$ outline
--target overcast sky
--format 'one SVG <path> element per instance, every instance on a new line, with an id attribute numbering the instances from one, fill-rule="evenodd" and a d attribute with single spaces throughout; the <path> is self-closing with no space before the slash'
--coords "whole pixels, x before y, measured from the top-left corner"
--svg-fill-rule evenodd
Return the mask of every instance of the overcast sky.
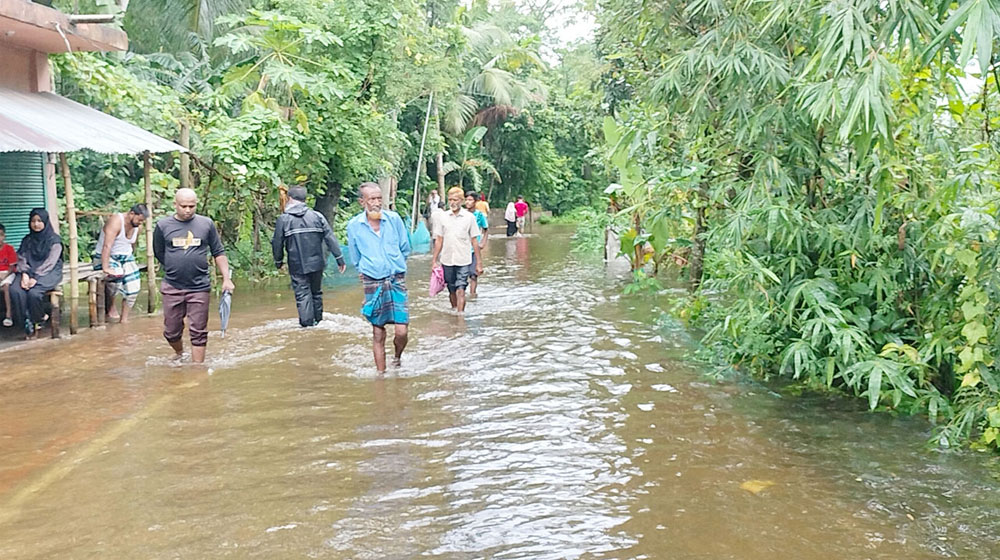
<path id="1" fill-rule="evenodd" d="M 577 41 L 581 39 L 592 39 L 596 28 L 596 23 L 591 15 L 588 13 L 579 12 L 571 7 L 577 3 L 571 0 L 565 0 L 564 3 L 569 9 L 553 18 L 549 25 L 555 34 L 561 45 L 566 45 Z"/>

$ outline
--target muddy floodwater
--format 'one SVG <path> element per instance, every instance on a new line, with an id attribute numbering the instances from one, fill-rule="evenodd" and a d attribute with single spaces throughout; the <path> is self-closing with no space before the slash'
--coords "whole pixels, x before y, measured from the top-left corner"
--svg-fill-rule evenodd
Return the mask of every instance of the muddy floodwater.
<path id="1" fill-rule="evenodd" d="M 969 452 L 941 453 L 924 448 L 931 428 L 921 419 L 866 414 L 852 401 L 823 397 L 786 397 L 749 381 L 710 382 L 686 357 L 693 342 L 688 334 L 661 318 L 664 301 L 619 296 L 622 271 L 570 253 L 569 230 L 539 227 L 531 238 L 491 240 L 480 295 L 463 318 L 448 314 L 446 296 L 427 297 L 428 256 L 411 258 L 411 341 L 402 367 L 378 379 L 371 364 L 370 327 L 359 317 L 360 287 L 346 282 L 326 290 L 326 320 L 314 329 L 298 329 L 290 290 L 239 289 L 227 338 L 212 331 L 207 367 L 172 365 L 157 316 L 59 341 L 41 341 L 0 354 L 0 559 L 329 558 L 333 559 L 478 558 L 529 559 L 988 559 L 1000 557 L 1000 489 L 986 457 Z"/>

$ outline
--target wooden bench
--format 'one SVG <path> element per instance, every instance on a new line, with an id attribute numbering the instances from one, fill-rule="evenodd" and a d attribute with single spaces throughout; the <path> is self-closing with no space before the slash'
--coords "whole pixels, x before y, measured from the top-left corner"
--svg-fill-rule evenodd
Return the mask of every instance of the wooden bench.
<path id="1" fill-rule="evenodd" d="M 107 277 L 102 270 L 93 270 L 93 263 L 79 263 L 77 268 L 78 282 L 86 282 L 88 286 L 89 327 L 93 328 L 106 324 L 106 292 L 105 288 Z M 64 265 L 63 272 L 63 281 L 59 287 L 48 292 L 52 309 L 50 316 L 52 338 L 59 338 L 60 334 L 61 312 L 61 300 L 64 295 L 63 286 L 70 282 L 70 265 Z M 146 264 L 139 264 L 139 270 L 145 272 Z"/>

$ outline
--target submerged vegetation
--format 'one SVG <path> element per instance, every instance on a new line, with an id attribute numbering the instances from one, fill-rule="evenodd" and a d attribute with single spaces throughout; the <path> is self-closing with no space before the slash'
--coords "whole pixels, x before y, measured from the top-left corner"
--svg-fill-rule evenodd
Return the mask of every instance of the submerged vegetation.
<path id="1" fill-rule="evenodd" d="M 458 185 L 485 192 L 494 209 L 520 194 L 561 221 L 578 223 L 577 244 L 594 249 L 605 245 L 605 227 L 614 229 L 634 270 L 633 294 L 656 291 L 658 275 L 682 275 L 691 292 L 678 314 L 706 334 L 704 343 L 717 368 L 856 394 L 871 407 L 928 415 L 938 426 L 936 442 L 1000 448 L 1000 379 L 994 359 L 998 350 L 997 154 L 1000 149 L 1000 74 L 994 42 L 1000 27 L 1000 6 L 985 0 L 940 1 L 810 0 L 596 0 L 584 8 L 598 23 L 596 38 L 567 45 L 556 41 L 552 28 L 560 3 L 435 0 L 296 0 L 188 2 L 177 0 L 133 0 L 122 20 L 135 50 L 123 55 L 68 54 L 57 57 L 59 91 L 172 139 L 189 129 L 194 164 L 188 177 L 172 157 L 156 159 L 153 180 L 160 213 L 182 180 L 202 192 L 202 212 L 216 220 L 240 272 L 260 275 L 271 269 L 260 248 L 277 215 L 280 186 L 306 184 L 317 206 L 341 232 L 359 181 L 380 180 L 401 214 L 410 215 L 416 183 L 421 200 L 430 189 Z M 108 209 L 136 201 L 141 171 L 132 159 L 80 154 L 72 162 L 85 190 L 76 196 L 82 209 Z"/>
<path id="2" fill-rule="evenodd" d="M 998 447 L 1000 380 L 994 359 L 998 352 L 997 162 L 1000 89 L 994 45 L 1000 10 L 994 3 L 976 0 L 944 2 L 848 0 L 759 2 L 744 0 L 662 2 L 600 1 L 600 49 L 607 64 L 604 93 L 615 114 L 605 125 L 606 153 L 619 178 L 609 192 L 618 205 L 624 250 L 636 265 L 651 246 L 654 260 L 667 255 L 682 263 L 692 294 L 683 316 L 708 332 L 704 339 L 716 364 L 762 377 L 784 377 L 812 386 L 836 388 L 863 397 L 869 406 L 925 414 L 940 425 L 937 440 L 944 446 L 972 438 L 981 446 Z"/>

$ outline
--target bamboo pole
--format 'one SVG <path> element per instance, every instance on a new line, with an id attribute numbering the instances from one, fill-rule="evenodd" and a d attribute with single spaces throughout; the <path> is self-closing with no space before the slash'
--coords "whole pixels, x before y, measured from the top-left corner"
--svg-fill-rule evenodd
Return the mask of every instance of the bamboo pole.
<path id="1" fill-rule="evenodd" d="M 190 157 L 188 152 L 180 152 L 180 186 L 183 188 L 191 188 L 191 184 Z M 186 121 L 181 123 L 180 128 L 180 145 L 187 149 L 190 149 L 190 129 L 189 125 Z"/>
<path id="2" fill-rule="evenodd" d="M 98 310 L 97 293 L 98 286 L 96 276 L 91 276 L 88 280 L 88 292 L 89 314 L 89 328 L 96 328 L 98 324 L 98 317 L 97 308 Z"/>
<path id="3" fill-rule="evenodd" d="M 416 232 L 417 221 L 419 214 L 419 182 L 423 164 L 423 155 L 433 101 L 433 90 L 430 94 L 426 113 L 416 171 L 415 175 L 414 186 L 411 227 L 411 232 Z"/>
<path id="4" fill-rule="evenodd" d="M 45 172 L 44 178 L 45 186 L 45 206 L 49 212 L 51 224 L 56 234 L 61 234 L 60 230 L 58 210 L 56 178 L 56 158 L 54 153 L 46 153 L 44 166 Z"/>
<path id="5" fill-rule="evenodd" d="M 443 196 L 445 188 L 445 182 L 444 163 L 443 152 L 438 152 L 436 155 L 437 179 L 439 193 Z"/>
<path id="6" fill-rule="evenodd" d="M 76 334 L 78 325 L 79 271 L 78 239 L 77 224 L 71 177 L 65 153 L 60 153 L 59 155 L 64 185 L 66 209 L 66 219 L 68 224 L 69 236 L 70 282 L 70 334 Z"/>
<path id="7" fill-rule="evenodd" d="M 143 171 L 145 194 L 145 201 L 149 214 L 146 220 L 146 246 L 147 268 L 147 287 L 148 297 L 147 308 L 149 313 L 153 313 L 156 308 L 155 283 L 156 285 L 156 265 L 153 248 L 153 221 L 152 217 L 153 203 L 151 184 L 151 163 L 149 151 L 143 151 Z"/>

